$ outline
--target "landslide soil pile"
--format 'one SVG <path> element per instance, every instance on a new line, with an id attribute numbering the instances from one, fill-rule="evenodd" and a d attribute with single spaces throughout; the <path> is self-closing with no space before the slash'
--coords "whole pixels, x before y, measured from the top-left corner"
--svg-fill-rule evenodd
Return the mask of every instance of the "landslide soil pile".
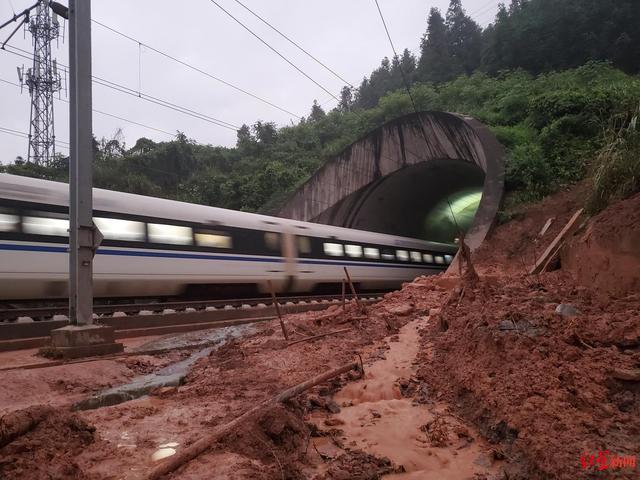
<path id="1" fill-rule="evenodd" d="M 568 479 L 614 475 L 618 478 L 637 478 L 637 469 L 627 467 L 613 470 L 610 461 L 583 469 L 582 459 L 606 450 L 610 456 L 635 456 L 640 449 L 640 296 L 637 290 L 580 286 L 570 272 L 561 270 L 530 276 L 522 274 L 555 235 L 554 230 L 546 235 L 544 242 L 537 240 L 538 233 L 549 217 L 556 215 L 555 230 L 559 231 L 579 205 L 580 188 L 554 196 L 525 212 L 524 216 L 498 228 L 474 257 L 476 268 L 485 274 L 477 285 L 458 285 L 439 313 L 432 316 L 429 328 L 423 332 L 423 351 L 433 350 L 433 357 L 423 354 L 421 378 L 434 388 L 438 396 L 456 404 L 461 414 L 476 423 L 486 438 L 495 443 L 508 460 L 505 471 L 509 479 L 549 478 Z M 576 239 L 586 231 L 600 239 L 608 238 L 612 244 L 638 230 L 637 218 L 640 196 L 612 206 L 590 221 Z M 631 268 L 640 269 L 640 263 L 633 259 Z M 588 255 L 580 262 L 589 263 Z M 616 277 L 609 272 L 609 282 Z"/>
<path id="2" fill-rule="evenodd" d="M 481 282 L 474 288 L 466 288 L 462 300 L 444 307 L 423 337 L 424 344 L 433 347 L 433 358 L 424 363 L 420 376 L 445 398 L 458 405 L 462 414 L 477 423 L 486 438 L 500 445 L 512 463 L 508 478 L 575 478 L 584 473 L 581 469 L 581 456 L 606 450 L 619 455 L 635 455 L 640 448 L 640 377 L 630 382 L 633 372 L 640 372 L 638 309 L 640 302 L 637 294 L 612 302 L 597 297 L 584 288 L 575 288 L 565 275 L 554 273 L 537 278 L 503 278 Z M 575 316 L 561 316 L 554 311 L 560 303 L 571 304 L 580 312 Z"/>
<path id="3" fill-rule="evenodd" d="M 560 192 L 546 198 L 541 202 L 521 207 L 511 214 L 511 218 L 508 222 L 498 226 L 491 231 L 488 238 L 473 255 L 474 264 L 479 271 L 488 274 L 494 273 L 505 274 L 524 274 L 543 252 L 550 240 L 554 238 L 577 210 L 583 207 L 587 189 L 587 184 L 581 184 L 571 189 Z M 548 219 L 551 219 L 551 224 L 542 238 L 538 236 Z"/>
<path id="4" fill-rule="evenodd" d="M 0 478 L 8 480 L 32 480 L 49 479 L 53 480 L 74 479 L 84 479 L 89 478 L 76 461 L 76 456 L 81 453 L 83 449 L 93 444 L 95 428 L 88 424 L 75 414 L 62 410 L 46 409 L 43 420 L 35 425 L 31 430 L 15 439 L 0 449 Z M 14 423 L 21 423 L 29 419 L 19 417 L 34 417 L 28 409 L 23 411 L 12 414 Z M 41 407 L 33 407 L 29 410 L 39 409 Z"/>
<path id="5" fill-rule="evenodd" d="M 562 267 L 571 272 L 580 284 L 591 286 L 614 296 L 632 292 L 640 292 L 640 193 L 626 200 L 615 203 L 591 219 L 585 229 L 573 238 L 562 254 Z"/>

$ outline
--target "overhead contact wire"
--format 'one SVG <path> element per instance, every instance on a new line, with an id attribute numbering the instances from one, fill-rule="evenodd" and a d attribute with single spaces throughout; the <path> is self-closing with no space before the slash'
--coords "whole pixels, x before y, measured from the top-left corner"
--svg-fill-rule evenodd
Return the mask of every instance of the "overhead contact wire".
<path id="1" fill-rule="evenodd" d="M 187 62 L 169 54 L 151 46 L 120 31 L 114 28 L 104 24 L 92 18 L 92 22 L 110 31 L 142 46 L 149 50 L 154 52 L 179 64 L 238 91 L 257 100 L 281 111 L 300 119 L 300 116 L 259 96 L 220 78 L 193 65 Z"/>
<path id="2" fill-rule="evenodd" d="M 354 88 L 352 84 L 309 52 L 270 23 L 262 17 L 256 13 L 244 4 L 238 0 L 235 0 L 238 4 L 248 11 L 257 18 L 292 44 L 297 48 L 340 80 L 346 83 L 349 87 Z"/>
<path id="3" fill-rule="evenodd" d="M 268 48 L 275 53 L 296 70 L 328 94 L 338 101 L 340 100 L 330 91 L 310 76 L 277 50 L 259 36 L 248 27 L 220 5 L 219 3 L 214 0 L 209 0 L 248 32 Z"/>

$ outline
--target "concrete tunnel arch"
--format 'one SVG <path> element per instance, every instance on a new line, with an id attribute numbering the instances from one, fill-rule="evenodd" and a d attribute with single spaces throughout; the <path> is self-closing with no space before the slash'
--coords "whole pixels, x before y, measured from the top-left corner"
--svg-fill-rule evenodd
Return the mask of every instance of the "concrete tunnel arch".
<path id="1" fill-rule="evenodd" d="M 501 201 L 504 184 L 504 150 L 496 138 L 485 125 L 471 117 L 446 112 L 420 112 L 394 119 L 371 132 L 330 159 L 294 193 L 277 214 L 286 218 L 437 241 L 451 242 L 450 233 L 437 232 L 427 225 L 429 216 L 445 219 L 446 215 L 437 213 L 438 206 L 446 205 L 448 211 L 453 198 L 475 192 L 481 196 L 478 206 L 468 225 L 466 238 L 471 250 L 475 249 L 482 243 L 493 223 Z"/>

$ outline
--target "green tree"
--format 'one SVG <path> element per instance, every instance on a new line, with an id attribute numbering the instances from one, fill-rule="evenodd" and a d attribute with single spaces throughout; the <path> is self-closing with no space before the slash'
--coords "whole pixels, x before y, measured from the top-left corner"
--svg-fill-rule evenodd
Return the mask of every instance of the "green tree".
<path id="1" fill-rule="evenodd" d="M 324 118 L 326 114 L 322 107 L 318 104 L 317 100 L 314 100 L 313 103 L 309 117 L 309 121 L 313 122 L 317 122 Z"/>
<path id="2" fill-rule="evenodd" d="M 347 112 L 351 110 L 353 103 L 353 92 L 351 87 L 345 86 L 341 89 L 340 96 L 340 100 L 337 107 L 338 111 L 343 112 Z"/>
<path id="3" fill-rule="evenodd" d="M 453 64 L 457 67 L 461 69 L 461 73 L 471 74 L 477 69 L 480 64 L 482 48 L 482 31 L 479 25 L 467 15 L 462 7 L 461 0 L 451 0 L 446 17 L 446 22 L 449 51 L 453 59 Z"/>
<path id="4" fill-rule="evenodd" d="M 444 19 L 437 8 L 431 8 L 428 19 L 428 24 L 427 31 L 423 37 L 421 43 L 421 53 L 417 70 L 417 77 L 422 81 L 440 83 L 454 78 L 459 70 L 459 67 L 455 65 L 449 47 L 447 29 Z"/>

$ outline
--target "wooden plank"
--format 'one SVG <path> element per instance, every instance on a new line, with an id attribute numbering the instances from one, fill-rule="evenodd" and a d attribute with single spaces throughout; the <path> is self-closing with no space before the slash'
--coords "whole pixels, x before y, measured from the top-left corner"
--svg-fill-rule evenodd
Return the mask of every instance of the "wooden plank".
<path id="1" fill-rule="evenodd" d="M 548 258 L 547 260 L 541 268 L 540 273 L 548 271 L 549 267 L 559 254 L 562 248 L 565 244 L 565 242 L 561 242 L 554 250 Z"/>
<path id="2" fill-rule="evenodd" d="M 540 273 L 545 265 L 547 264 L 551 256 L 556 252 L 559 245 L 569 235 L 583 211 L 582 208 L 577 211 L 550 244 L 542 255 L 538 259 L 533 267 L 530 269 L 529 274 L 533 274 Z"/>
<path id="3" fill-rule="evenodd" d="M 553 222 L 555 218 L 556 217 L 550 217 L 546 222 L 538 235 L 538 237 L 542 237 L 547 231 Z"/>

